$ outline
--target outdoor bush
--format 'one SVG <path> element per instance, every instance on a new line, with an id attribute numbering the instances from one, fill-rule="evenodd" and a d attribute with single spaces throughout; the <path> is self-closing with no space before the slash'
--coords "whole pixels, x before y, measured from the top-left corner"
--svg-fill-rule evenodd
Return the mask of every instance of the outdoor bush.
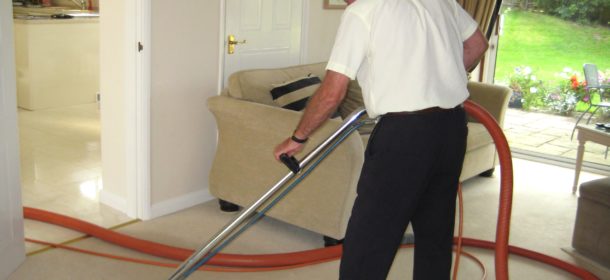
<path id="1" fill-rule="evenodd" d="M 574 111 L 576 107 L 577 101 L 578 101 L 576 97 L 573 93 L 561 91 L 551 92 L 545 97 L 545 102 L 546 106 L 551 112 L 562 115 L 571 115 Z"/>
<path id="2" fill-rule="evenodd" d="M 548 82 L 540 81 L 534 74 L 531 67 L 525 66 L 515 68 L 514 72 L 509 79 L 509 87 L 514 91 L 510 101 L 511 107 L 520 107 L 525 110 L 534 110 L 549 111 L 553 113 L 564 115 L 569 115 L 576 111 L 582 111 L 586 110 L 591 102 L 595 103 L 600 101 L 600 94 L 596 91 L 586 91 L 586 82 L 579 72 L 566 67 L 561 73 L 556 74 L 557 80 Z M 610 84 L 610 70 L 600 71 L 599 83 L 606 84 Z"/>
<path id="3" fill-rule="evenodd" d="M 544 106 L 544 99 L 546 95 L 546 90 L 542 82 L 536 78 L 531 68 L 527 66 L 515 68 L 514 73 L 509 78 L 509 86 L 513 91 L 513 102 L 515 98 L 519 99 L 523 109 L 528 110 L 535 108 L 539 108 Z"/>
<path id="4" fill-rule="evenodd" d="M 590 97 L 585 90 L 586 83 L 579 78 L 578 73 L 567 67 L 560 73 L 556 75 L 559 77 L 558 84 L 554 89 L 550 91 L 545 100 L 546 106 L 550 111 L 560 114 L 567 115 L 571 114 L 576 108 L 578 103 L 587 103 Z"/>
<path id="5" fill-rule="evenodd" d="M 533 2 L 538 10 L 539 9 L 552 15 L 558 16 L 563 19 L 580 22 L 592 22 L 607 25 L 609 25 L 610 17 L 610 0 L 533 0 Z M 523 1 L 532 1 L 532 0 L 520 0 Z"/>

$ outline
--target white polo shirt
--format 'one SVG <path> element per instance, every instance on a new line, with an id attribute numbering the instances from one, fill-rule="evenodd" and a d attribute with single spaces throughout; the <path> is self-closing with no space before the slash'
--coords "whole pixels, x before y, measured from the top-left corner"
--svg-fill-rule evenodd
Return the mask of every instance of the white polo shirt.
<path id="1" fill-rule="evenodd" d="M 479 26 L 454 0 L 357 0 L 347 8 L 343 14 L 327 69 L 344 74 L 351 79 L 357 78 L 362 88 L 365 106 L 370 117 L 375 117 L 389 112 L 414 111 L 431 107 L 452 108 L 466 100 L 469 94 L 466 88 L 467 76 L 463 63 L 463 42 L 473 34 Z"/>

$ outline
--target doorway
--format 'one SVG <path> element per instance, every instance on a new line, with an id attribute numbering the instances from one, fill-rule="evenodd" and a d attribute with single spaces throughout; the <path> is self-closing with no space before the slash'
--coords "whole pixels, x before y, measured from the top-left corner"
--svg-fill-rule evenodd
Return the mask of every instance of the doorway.
<path id="1" fill-rule="evenodd" d="M 73 217 L 107 228 L 132 220 L 128 216 L 100 203 L 100 192 L 103 188 L 100 131 L 99 82 L 99 18 L 94 17 L 99 8 L 98 1 L 92 1 L 94 7 L 86 17 L 66 19 L 60 25 L 49 19 L 24 18 L 15 20 L 16 39 L 21 36 L 19 28 L 39 28 L 45 30 L 26 30 L 31 37 L 24 41 L 34 43 L 42 49 L 31 48 L 26 45 L 17 48 L 18 95 L 21 100 L 18 115 L 20 146 L 22 198 L 23 206 L 37 208 Z M 25 237 L 52 242 L 61 243 L 81 236 L 80 234 L 37 222 L 24 220 Z M 62 8 L 48 8 L 71 10 L 81 8 L 69 6 L 72 1 L 56 1 Z M 45 247 L 26 242 L 26 252 L 33 253 Z M 20 57 L 29 59 L 27 67 L 20 68 Z M 16 8 L 16 12 L 27 12 L 37 8 L 26 6 L 24 10 Z M 66 42 L 71 46 L 80 46 L 77 50 L 63 47 Z M 77 95 L 60 96 L 67 92 L 73 92 Z M 39 20 L 34 27 L 28 20 Z M 33 77 L 21 80 L 28 73 Z M 46 44 L 40 41 L 51 40 Z M 66 85 L 75 86 L 67 89 Z M 56 55 L 51 58 L 48 53 Z M 41 15 L 47 12 L 40 10 Z M 25 49 L 30 53 L 24 54 Z M 44 67 L 51 67 L 54 71 Z"/>

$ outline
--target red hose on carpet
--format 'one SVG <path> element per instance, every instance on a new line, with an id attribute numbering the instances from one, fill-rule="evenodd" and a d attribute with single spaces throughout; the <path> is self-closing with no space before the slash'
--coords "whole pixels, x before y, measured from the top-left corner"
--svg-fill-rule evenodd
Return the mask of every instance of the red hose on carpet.
<path id="1" fill-rule="evenodd" d="M 592 280 L 599 279 L 590 272 L 576 266 L 560 260 L 540 253 L 517 247 L 508 245 L 510 230 L 510 222 L 512 207 L 513 173 L 512 162 L 512 158 L 508 142 L 502 130 L 493 116 L 485 109 L 479 105 L 469 100 L 464 103 L 466 112 L 484 125 L 494 140 L 499 159 L 501 172 L 500 184 L 501 184 L 499 203 L 498 217 L 496 229 L 496 240 L 494 244 L 493 242 L 463 238 L 463 245 L 491 249 L 495 249 L 495 268 L 497 280 L 509 280 L 508 265 L 508 253 L 513 253 L 557 267 L 581 278 L 581 279 Z"/>
<path id="2" fill-rule="evenodd" d="M 194 252 L 193 250 L 169 246 L 162 244 L 132 237 L 100 227 L 96 225 L 70 217 L 34 208 L 24 207 L 24 216 L 29 219 L 36 220 L 60 226 L 84 233 L 102 240 L 127 248 L 151 255 L 180 261 L 184 261 Z M 334 246 L 330 247 L 299 252 L 277 254 L 255 255 L 226 254 L 222 253 L 218 254 L 211 259 L 207 264 L 222 266 L 259 267 L 266 267 L 296 265 L 314 260 L 333 258 L 342 253 L 342 246 Z"/>
<path id="3" fill-rule="evenodd" d="M 512 253 L 548 264 L 566 271 L 585 280 L 599 280 L 595 275 L 579 267 L 549 256 L 525 249 L 508 245 L 512 204 L 512 195 L 513 177 L 511 153 L 505 136 L 496 121 L 485 109 L 471 101 L 465 101 L 465 111 L 485 126 L 494 140 L 498 153 L 500 164 L 501 186 L 499 202 L 499 208 L 495 242 L 463 238 L 462 245 L 495 250 L 495 262 L 496 280 L 508 280 L 508 254 Z M 66 216 L 24 206 L 24 214 L 25 218 L 46 222 L 79 231 L 114 244 L 156 256 L 182 261 L 186 259 L 192 254 L 193 250 L 169 246 L 162 244 L 135 238 L 111 231 L 95 225 Z M 336 258 L 341 255 L 342 249 L 341 245 L 292 253 L 257 255 L 217 254 L 207 264 L 220 266 L 259 267 L 282 267 L 307 263 Z"/>

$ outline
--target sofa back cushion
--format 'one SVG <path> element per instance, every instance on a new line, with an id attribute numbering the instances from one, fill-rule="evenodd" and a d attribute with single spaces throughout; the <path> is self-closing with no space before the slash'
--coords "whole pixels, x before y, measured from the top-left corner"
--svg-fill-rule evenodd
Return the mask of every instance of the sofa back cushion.
<path id="1" fill-rule="evenodd" d="M 351 113 L 355 111 L 364 106 L 362 92 L 361 88 L 356 80 L 350 81 L 346 95 L 344 99 L 338 108 L 338 112 L 343 119 L 347 118 Z M 374 127 L 374 124 L 368 124 L 363 126 L 358 129 L 359 133 L 363 135 L 371 133 Z M 364 118 L 368 118 L 368 114 L 366 114 Z"/>
<path id="2" fill-rule="evenodd" d="M 296 111 L 300 111 L 304 110 L 310 98 L 320 86 L 321 81 L 319 77 L 310 75 L 292 80 L 281 84 L 273 85 L 274 87 L 270 92 L 276 105 L 283 108 Z"/>
<path id="3" fill-rule="evenodd" d="M 229 78 L 227 89 L 224 93 L 231 97 L 274 106 L 278 106 L 273 100 L 271 92 L 275 85 L 284 83 L 302 77 L 310 75 L 317 76 L 323 81 L 326 63 L 315 63 L 317 64 L 300 65 L 283 68 L 269 69 L 263 69 L 245 70 L 234 73 Z"/>
<path id="4" fill-rule="evenodd" d="M 362 91 L 357 81 L 353 80 L 348 83 L 348 89 L 345 97 L 341 104 L 339 105 L 338 110 L 342 118 L 346 118 L 348 116 L 353 112 L 359 108 L 364 106 L 363 98 L 362 95 Z"/>

